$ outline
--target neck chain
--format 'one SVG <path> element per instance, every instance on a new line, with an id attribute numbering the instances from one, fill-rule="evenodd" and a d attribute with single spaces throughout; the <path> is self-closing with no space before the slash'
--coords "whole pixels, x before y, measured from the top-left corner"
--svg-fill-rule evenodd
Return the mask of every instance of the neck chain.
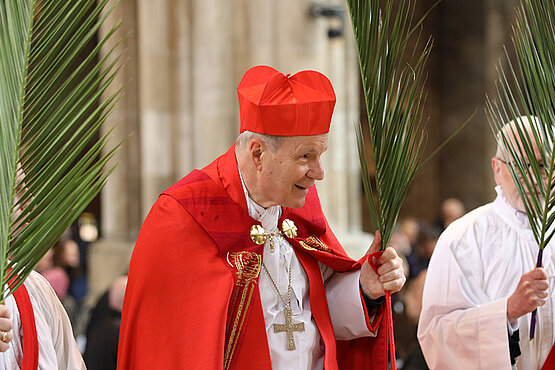
<path id="1" fill-rule="evenodd" d="M 273 279 L 263 261 L 262 265 L 272 284 L 279 297 L 284 304 L 284 308 L 283 312 L 285 317 L 285 324 L 273 324 L 274 333 L 287 332 L 287 350 L 296 350 L 293 333 L 295 331 L 304 332 L 304 322 L 298 323 L 292 323 L 292 312 L 290 304 L 291 300 L 292 284 L 292 262 L 293 258 L 291 258 L 289 269 L 288 277 L 287 300 L 285 300 L 279 290 L 277 285 Z"/>
<path id="2" fill-rule="evenodd" d="M 291 294 L 292 288 L 292 261 L 293 259 L 291 258 L 288 275 L 287 301 L 285 300 L 279 290 L 277 285 L 273 279 L 263 261 L 262 265 L 272 284 L 279 297 L 283 303 L 285 309 L 290 309 Z"/>

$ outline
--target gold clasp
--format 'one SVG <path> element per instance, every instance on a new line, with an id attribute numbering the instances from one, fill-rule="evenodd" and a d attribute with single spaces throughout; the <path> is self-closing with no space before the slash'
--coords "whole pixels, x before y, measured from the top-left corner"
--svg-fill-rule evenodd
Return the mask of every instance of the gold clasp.
<path id="1" fill-rule="evenodd" d="M 273 252 L 275 251 L 273 240 L 274 237 L 280 234 L 284 235 L 289 238 L 295 238 L 297 235 L 297 228 L 292 220 L 286 218 L 282 223 L 282 231 L 278 230 L 270 233 L 265 232 L 264 228 L 259 225 L 252 225 L 250 229 L 250 235 L 251 239 L 255 244 L 259 245 L 263 245 L 266 241 L 268 239 L 270 243 L 270 251 Z"/>

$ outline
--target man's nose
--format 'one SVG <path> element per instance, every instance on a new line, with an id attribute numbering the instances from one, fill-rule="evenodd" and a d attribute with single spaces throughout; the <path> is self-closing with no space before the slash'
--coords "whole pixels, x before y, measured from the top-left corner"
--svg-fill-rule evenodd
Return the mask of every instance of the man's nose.
<path id="1" fill-rule="evenodd" d="M 316 180 L 323 180 L 324 178 L 324 169 L 320 160 L 318 160 L 313 163 L 307 174 L 307 176 Z"/>

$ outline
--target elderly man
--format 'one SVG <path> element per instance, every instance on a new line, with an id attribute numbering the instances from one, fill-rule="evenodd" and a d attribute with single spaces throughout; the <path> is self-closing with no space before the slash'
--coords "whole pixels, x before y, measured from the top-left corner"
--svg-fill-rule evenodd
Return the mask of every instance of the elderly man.
<path id="1" fill-rule="evenodd" d="M 400 259 L 392 248 L 387 248 L 375 262 L 379 266 L 376 274 L 366 261 L 355 262 L 349 259 L 331 231 L 322 212 L 314 184 L 325 177 L 320 158 L 327 148 L 329 126 L 336 98 L 329 80 L 317 71 L 305 71 L 286 76 L 268 66 L 257 66 L 248 70 L 238 86 L 242 133 L 228 152 L 200 171 L 194 171 L 162 194 L 144 222 L 132 257 L 122 319 L 118 363 L 118 369 L 229 369 L 338 369 L 338 364 L 355 368 L 387 365 L 387 346 L 383 331 L 379 326 L 383 311 L 381 303 L 385 291 L 398 292 L 405 280 Z M 377 250 L 380 243 L 378 236 L 370 249 Z"/>
<path id="2" fill-rule="evenodd" d="M 519 369 L 539 369 L 544 362 L 554 341 L 554 297 L 552 293 L 555 272 L 553 248 L 553 242 L 545 248 L 543 258 L 544 268 L 534 268 L 538 251 L 523 204 L 507 166 L 510 156 L 499 146 L 491 162 L 496 185 L 497 198 L 491 203 L 474 210 L 452 223 L 441 236 L 437 244 L 429 266 L 424 290 L 422 311 L 419 322 L 418 335 L 427 363 L 433 369 L 508 369 L 512 366 Z M 538 308 L 538 317 L 535 340 L 528 340 L 531 312 Z M 511 133 L 515 123 L 511 122 L 503 127 L 506 136 Z M 528 120 L 523 116 L 519 121 L 531 135 Z M 541 164 L 541 156 L 536 147 L 536 156 Z"/>

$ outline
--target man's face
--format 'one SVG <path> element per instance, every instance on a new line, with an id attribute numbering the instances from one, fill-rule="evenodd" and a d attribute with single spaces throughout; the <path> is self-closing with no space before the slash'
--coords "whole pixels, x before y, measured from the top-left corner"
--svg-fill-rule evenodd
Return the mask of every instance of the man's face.
<path id="1" fill-rule="evenodd" d="M 505 163 L 502 158 L 494 157 L 492 160 L 492 165 L 494 172 L 494 177 L 497 185 L 501 187 L 503 194 L 507 200 L 510 205 L 518 211 L 525 212 L 525 208 L 522 200 L 519 194 L 511 176 L 510 171 Z"/>
<path id="2" fill-rule="evenodd" d="M 321 155 L 327 150 L 328 134 L 321 135 L 290 137 L 284 138 L 279 148 L 274 150 L 268 147 L 261 156 L 261 163 L 258 174 L 258 183 L 262 197 L 260 204 L 265 207 L 277 205 L 293 208 L 301 208 L 304 204 L 308 190 L 316 181 L 324 179 L 324 172 L 321 161 Z"/>
<path id="3" fill-rule="evenodd" d="M 519 194 L 516 186 L 512 178 L 508 165 L 502 155 L 498 155 L 492 159 L 492 166 L 494 171 L 494 175 L 497 185 L 501 186 L 503 194 L 511 206 L 517 210 L 522 212 L 526 212 L 524 204 Z M 535 147 L 537 162 L 541 164 L 542 162 L 538 149 Z M 532 175 L 531 182 L 537 189 L 537 180 Z M 545 175 L 540 181 L 546 181 Z"/>

